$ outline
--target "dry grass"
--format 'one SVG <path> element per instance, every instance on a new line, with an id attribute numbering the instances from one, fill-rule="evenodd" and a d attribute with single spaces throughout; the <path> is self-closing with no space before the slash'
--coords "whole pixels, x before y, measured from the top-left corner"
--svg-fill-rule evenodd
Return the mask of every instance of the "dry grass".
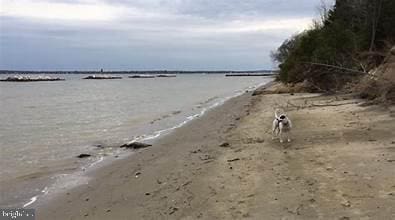
<path id="1" fill-rule="evenodd" d="M 281 82 L 277 82 L 267 88 L 258 89 L 254 91 L 253 95 L 271 94 L 275 94 L 294 93 L 305 93 L 312 92 L 309 85 L 308 86 L 306 82 L 301 83 L 297 83 L 293 84 L 289 83 L 290 84 L 285 84 Z"/>

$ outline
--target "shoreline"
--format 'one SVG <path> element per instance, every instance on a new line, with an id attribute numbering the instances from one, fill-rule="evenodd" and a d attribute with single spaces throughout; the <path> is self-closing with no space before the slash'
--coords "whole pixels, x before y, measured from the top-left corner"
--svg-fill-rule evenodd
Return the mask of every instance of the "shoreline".
<path id="1" fill-rule="evenodd" d="M 136 151 L 126 150 L 120 152 L 116 151 L 113 155 L 91 157 L 95 159 L 87 162 L 81 161 L 78 163 L 83 163 L 83 166 L 75 169 L 72 173 L 67 172 L 54 176 L 50 177 L 50 184 L 40 188 L 40 193 L 34 195 L 27 200 L 20 202 L 23 208 L 28 208 L 38 203 L 41 199 L 46 200 L 46 197 L 52 198 L 57 196 L 58 194 L 79 186 L 84 184 L 91 178 L 87 178 L 90 174 L 101 168 L 123 159 L 131 157 Z M 244 94 L 245 90 L 235 91 L 234 95 L 224 97 L 209 105 L 201 109 L 199 113 L 187 117 L 180 123 L 174 126 L 156 131 L 152 133 L 134 137 L 130 142 L 144 142 L 153 143 L 159 139 L 159 140 L 163 137 L 172 133 L 176 129 L 180 128 L 196 119 L 205 115 L 205 113 L 215 108 L 219 107 L 229 100 Z M 253 91 L 272 82 L 264 82 L 247 88 L 248 91 Z M 64 184 L 69 182 L 72 185 Z M 78 182 L 74 180 L 78 178 Z"/>
<path id="2" fill-rule="evenodd" d="M 390 208 L 395 206 L 395 186 L 392 181 L 395 177 L 392 165 L 395 158 L 394 121 L 394 108 L 384 109 L 378 106 L 368 107 L 361 106 L 362 100 L 356 100 L 349 96 L 321 96 L 317 94 L 272 94 L 252 96 L 251 91 L 226 102 L 222 105 L 209 111 L 205 115 L 161 138 L 151 147 L 137 152 L 133 155 L 102 168 L 91 174 L 91 180 L 87 183 L 75 188 L 45 204 L 36 203 L 38 219 L 122 219 L 132 216 L 139 219 L 161 219 L 165 218 L 184 219 L 227 219 L 231 218 L 264 219 L 276 219 L 280 217 L 302 219 L 332 218 L 343 219 L 368 217 L 373 218 L 390 218 L 395 216 L 395 211 Z M 281 144 L 276 140 L 272 141 L 270 135 L 273 107 L 286 107 L 297 129 L 293 133 L 293 141 L 289 144 Z M 347 120 L 350 114 L 354 116 L 351 121 Z"/>
<path id="3" fill-rule="evenodd" d="M 177 135 L 177 130 L 182 132 L 189 130 L 186 127 L 190 126 L 196 123 L 196 121 L 205 120 L 208 114 L 212 113 L 212 111 L 218 111 L 225 112 L 227 107 L 223 105 L 227 105 L 231 106 L 235 99 L 245 101 L 244 98 L 245 96 L 249 97 L 256 89 L 260 88 L 264 88 L 273 82 L 269 82 L 267 83 L 263 83 L 253 89 L 251 87 L 246 93 L 245 91 L 241 92 L 241 91 L 232 96 L 225 98 L 206 109 L 204 109 L 197 115 L 193 115 L 192 118 L 186 120 L 178 125 L 171 128 L 170 127 L 171 131 L 167 131 L 170 129 L 164 129 L 165 135 L 161 135 L 162 132 L 158 131 L 160 135 L 159 137 L 155 134 L 149 135 L 140 139 L 136 139 L 133 141 L 142 141 L 153 140 L 153 142 L 149 142 L 155 145 L 146 149 L 135 151 L 117 160 L 113 160 L 109 163 L 106 163 L 99 167 L 90 171 L 85 174 L 90 180 L 99 179 L 98 175 L 101 172 L 107 172 L 106 170 L 123 163 L 134 162 L 133 160 L 139 161 L 142 153 L 147 154 L 146 152 L 151 151 L 155 151 L 156 145 L 164 140 L 168 139 L 172 139 L 172 137 Z M 46 207 L 51 204 L 53 200 L 57 201 L 58 199 L 63 200 L 64 195 L 55 194 L 54 196 L 47 198 L 43 200 L 37 200 L 28 207 L 40 209 L 40 207 L 44 207 L 44 209 L 48 209 Z M 85 187 L 86 184 L 82 184 L 66 190 L 67 191 L 59 191 L 62 193 L 66 193 L 67 196 L 69 192 L 76 190 L 78 191 Z"/>

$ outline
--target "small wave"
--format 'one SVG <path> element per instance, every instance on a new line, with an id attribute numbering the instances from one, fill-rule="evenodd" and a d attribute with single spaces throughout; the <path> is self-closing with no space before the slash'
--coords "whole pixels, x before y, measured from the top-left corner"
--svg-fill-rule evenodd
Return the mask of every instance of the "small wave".
<path id="1" fill-rule="evenodd" d="M 213 100 L 220 98 L 217 96 L 213 96 L 215 97 L 212 97 L 208 99 L 205 101 L 199 103 L 199 105 L 204 105 L 209 103 L 213 101 L 215 101 Z"/>
<path id="2" fill-rule="evenodd" d="M 183 111 L 176 110 L 178 111 L 172 111 L 171 113 L 163 115 L 158 118 L 155 119 L 150 122 L 150 124 L 154 124 L 154 123 L 170 117 L 181 113 Z"/>
<path id="3" fill-rule="evenodd" d="M 166 129 L 160 130 L 148 135 L 145 135 L 139 136 L 128 142 L 129 143 L 144 141 L 156 139 L 157 138 L 164 134 L 167 134 L 176 129 L 181 127 L 191 121 L 197 118 L 202 116 L 209 110 L 223 104 L 223 103 L 232 98 L 239 96 L 244 93 L 244 90 L 238 90 L 233 95 L 223 98 L 209 106 L 205 108 L 201 109 L 200 113 L 199 113 L 192 115 L 186 117 L 186 120 L 183 121 L 179 124 L 175 126 Z M 214 97 L 205 101 L 204 103 L 207 104 L 212 101 L 216 99 L 218 99 L 218 97 Z M 262 85 L 263 85 L 267 83 L 263 83 L 256 86 L 248 87 L 249 88 L 256 88 Z"/>
<path id="4" fill-rule="evenodd" d="M 91 167 L 103 161 L 104 160 L 104 156 L 101 156 L 100 158 L 89 165 L 89 167 Z"/>
<path id="5" fill-rule="evenodd" d="M 49 190 L 48 191 L 48 187 L 46 187 L 41 191 L 44 195 L 48 194 Z"/>
<path id="6" fill-rule="evenodd" d="M 39 196 L 36 196 L 32 197 L 29 201 L 28 203 L 27 201 L 27 203 L 23 205 L 23 209 L 24 208 L 32 204 L 37 201 L 37 197 Z"/>

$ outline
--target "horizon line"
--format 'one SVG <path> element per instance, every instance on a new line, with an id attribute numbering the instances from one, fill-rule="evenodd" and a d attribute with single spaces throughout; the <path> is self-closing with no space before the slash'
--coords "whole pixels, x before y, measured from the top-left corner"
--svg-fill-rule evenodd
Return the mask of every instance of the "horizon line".
<path id="1" fill-rule="evenodd" d="M 31 73 L 85 73 L 83 72 L 92 73 L 122 73 L 143 72 L 170 72 L 189 73 L 193 73 L 197 72 L 201 73 L 208 72 L 208 73 L 215 72 L 275 72 L 279 70 L 270 69 L 250 70 L 170 70 L 162 69 L 154 70 L 156 69 L 148 70 L 105 70 L 99 69 L 101 70 L 0 70 L 0 74 L 5 74 L 14 72 L 15 73 L 24 73 L 22 72 Z"/>

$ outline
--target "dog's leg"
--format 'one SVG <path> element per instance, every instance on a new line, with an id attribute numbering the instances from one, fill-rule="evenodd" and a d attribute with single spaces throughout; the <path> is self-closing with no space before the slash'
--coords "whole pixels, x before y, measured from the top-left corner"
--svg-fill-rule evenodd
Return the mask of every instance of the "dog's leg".
<path id="1" fill-rule="evenodd" d="M 290 142 L 291 142 L 290 133 L 290 131 L 288 131 L 287 134 L 287 141 Z"/>
<path id="2" fill-rule="evenodd" d="M 278 125 L 279 131 L 280 143 L 283 143 L 284 129 L 283 124 L 281 123 L 279 123 L 279 127 Z"/>
<path id="3" fill-rule="evenodd" d="M 284 135 L 282 130 L 280 126 L 279 131 L 280 143 L 283 143 L 283 137 Z"/>
<path id="4" fill-rule="evenodd" d="M 272 140 L 276 139 L 275 138 L 275 136 L 278 136 L 278 131 L 277 133 L 278 125 L 276 120 L 273 121 L 272 132 Z"/>
<path id="5" fill-rule="evenodd" d="M 288 132 L 288 142 L 291 142 L 291 137 L 290 139 L 292 127 L 292 121 L 289 119 L 288 118 L 289 128 L 290 128 Z"/>

